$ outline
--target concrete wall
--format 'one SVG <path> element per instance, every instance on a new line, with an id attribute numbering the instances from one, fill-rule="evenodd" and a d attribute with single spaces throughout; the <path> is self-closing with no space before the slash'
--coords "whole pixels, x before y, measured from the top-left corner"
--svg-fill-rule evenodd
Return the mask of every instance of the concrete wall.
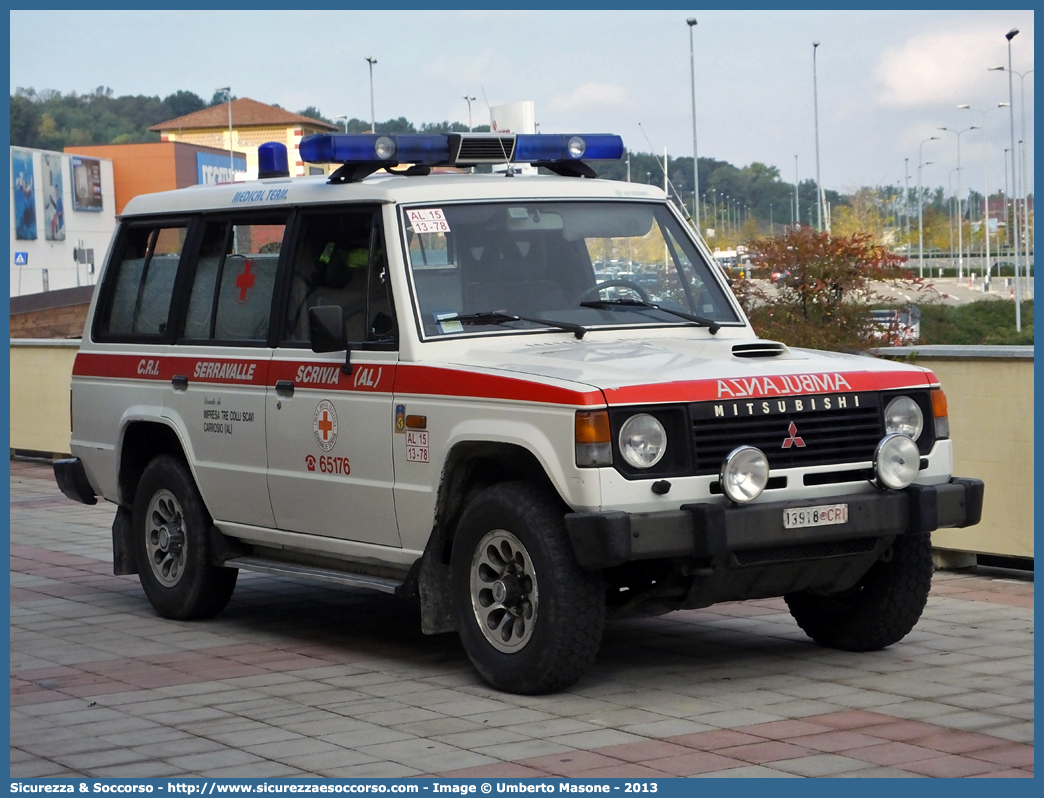
<path id="1" fill-rule="evenodd" d="M 932 369 L 940 379 L 948 399 L 951 434 L 954 441 L 956 475 L 983 479 L 986 484 L 983 519 L 980 525 L 963 530 L 943 530 L 932 535 L 936 548 L 1015 557 L 1033 557 L 1033 447 L 1034 433 L 1033 346 L 1020 347 L 928 347 L 882 350 L 890 356 L 909 358 Z M 79 341 L 21 340 L 11 342 L 11 449 L 62 453 L 70 451 L 69 400 L 72 367 Z"/>
<path id="2" fill-rule="evenodd" d="M 27 340 L 11 341 L 10 354 L 10 447 L 14 450 L 25 450 L 58 454 L 68 453 L 70 448 L 70 389 L 73 364 L 80 340 Z"/>
<path id="3" fill-rule="evenodd" d="M 1017 557 L 1033 558 L 1034 392 L 1033 346 L 920 346 L 880 350 L 882 356 L 901 357 L 930 369 L 938 376 L 948 400 L 951 435 L 954 442 L 955 475 L 982 479 L 985 483 L 983 519 L 979 525 L 961 530 L 944 530 L 932 534 L 936 548 Z"/>

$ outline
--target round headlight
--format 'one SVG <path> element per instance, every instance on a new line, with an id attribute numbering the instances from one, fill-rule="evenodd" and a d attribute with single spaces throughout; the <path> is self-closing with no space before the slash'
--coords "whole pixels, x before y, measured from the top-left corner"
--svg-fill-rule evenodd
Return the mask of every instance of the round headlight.
<path id="1" fill-rule="evenodd" d="M 665 452 L 667 444 L 667 437 L 663 426 L 657 419 L 650 415 L 642 413 L 630 417 L 621 427 L 618 441 L 621 454 L 631 466 L 641 469 L 647 469 L 659 462 Z"/>
<path id="2" fill-rule="evenodd" d="M 900 396 L 891 400 L 885 409 L 885 428 L 886 434 L 896 433 L 917 440 L 923 428 L 923 414 L 917 403 L 908 396 Z"/>
<path id="3" fill-rule="evenodd" d="M 586 143 L 583 138 L 576 136 L 571 136 L 567 143 L 568 151 L 570 158 L 578 159 L 582 157 L 586 149 Z"/>
<path id="4" fill-rule="evenodd" d="M 376 141 L 374 146 L 377 157 L 383 160 L 389 160 L 395 153 L 395 144 L 393 140 L 385 136 L 381 136 Z"/>
<path id="5" fill-rule="evenodd" d="M 892 489 L 901 489 L 911 484 L 919 471 L 920 457 L 917 446 L 911 438 L 903 434 L 888 434 L 880 441 L 875 451 L 873 463 L 879 484 Z"/>
<path id="6" fill-rule="evenodd" d="M 725 495 L 734 502 L 745 503 L 757 498 L 767 485 L 769 474 L 769 465 L 766 455 L 760 450 L 751 446 L 742 446 L 735 449 L 725 458 L 720 473 L 720 484 Z"/>

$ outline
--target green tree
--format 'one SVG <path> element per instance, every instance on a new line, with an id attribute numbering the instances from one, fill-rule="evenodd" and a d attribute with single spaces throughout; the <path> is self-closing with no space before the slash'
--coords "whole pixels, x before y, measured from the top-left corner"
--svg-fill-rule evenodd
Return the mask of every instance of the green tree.
<path id="1" fill-rule="evenodd" d="M 785 235 L 760 239 L 753 242 L 750 254 L 758 277 L 767 278 L 774 273 L 783 274 L 772 292 L 749 280 L 736 280 L 733 288 L 759 336 L 783 342 L 791 346 L 831 350 L 866 350 L 878 342 L 870 313 L 871 306 L 884 298 L 873 289 L 874 282 L 901 284 L 908 290 L 922 290 L 922 283 L 903 266 L 905 259 L 892 253 L 865 234 L 842 236 L 816 232 L 808 227 L 789 230 Z"/>
<path id="2" fill-rule="evenodd" d="M 194 93 L 182 90 L 168 96 L 162 101 L 169 115 L 168 119 L 172 119 L 194 113 L 207 107 L 203 99 Z"/>
<path id="3" fill-rule="evenodd" d="M 324 116 L 318 108 L 310 105 L 303 110 L 298 112 L 298 114 L 333 125 L 334 121 Z"/>
<path id="4" fill-rule="evenodd" d="M 41 114 L 36 104 L 26 96 L 17 94 L 11 97 L 10 114 L 10 139 L 12 146 L 37 147 Z"/>

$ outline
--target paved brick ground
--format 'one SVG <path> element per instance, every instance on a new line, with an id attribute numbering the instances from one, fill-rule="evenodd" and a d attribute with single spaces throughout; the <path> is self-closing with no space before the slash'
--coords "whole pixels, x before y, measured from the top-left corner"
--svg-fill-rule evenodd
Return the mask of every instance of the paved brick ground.
<path id="1" fill-rule="evenodd" d="M 229 610 L 212 621 L 183 623 L 161 620 L 151 611 L 136 578 L 111 575 L 111 506 L 83 507 L 60 495 L 47 465 L 12 461 L 11 492 L 11 777 L 286 776 L 685 776 L 1030 777 L 1033 773 L 1033 583 L 1002 572 L 937 573 L 925 617 L 904 642 L 880 653 L 854 654 L 819 649 L 804 637 L 779 600 L 750 602 L 609 625 L 597 664 L 586 678 L 566 693 L 538 698 L 498 694 L 478 680 L 454 635 L 422 636 L 416 606 L 380 595 L 243 572 Z"/>

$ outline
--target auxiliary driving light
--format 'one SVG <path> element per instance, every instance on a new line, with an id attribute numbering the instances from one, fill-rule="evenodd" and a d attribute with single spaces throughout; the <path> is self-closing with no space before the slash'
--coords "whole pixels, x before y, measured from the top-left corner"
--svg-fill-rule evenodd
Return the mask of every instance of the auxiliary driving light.
<path id="1" fill-rule="evenodd" d="M 885 436 L 879 443 L 874 453 L 873 466 L 879 485 L 892 489 L 902 489 L 911 484 L 919 472 L 920 464 L 920 455 L 916 443 L 905 434 L 893 433 Z"/>
<path id="2" fill-rule="evenodd" d="M 745 503 L 757 498 L 766 487 L 769 477 L 769 464 L 766 455 L 760 450 L 751 446 L 742 446 L 733 450 L 724 460 L 719 477 L 722 490 L 729 499 L 737 503 Z"/>

